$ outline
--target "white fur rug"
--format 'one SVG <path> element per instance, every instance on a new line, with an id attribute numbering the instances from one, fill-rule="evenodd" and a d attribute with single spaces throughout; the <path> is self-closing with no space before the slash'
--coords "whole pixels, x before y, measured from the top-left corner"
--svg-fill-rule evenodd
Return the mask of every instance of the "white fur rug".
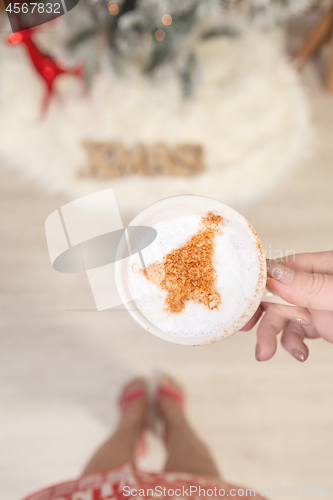
<path id="1" fill-rule="evenodd" d="M 178 80 L 168 73 L 162 73 L 153 81 L 134 74 L 126 78 L 115 77 L 108 68 L 100 72 L 88 96 L 83 96 L 81 84 L 72 78 L 62 77 L 58 83 L 58 97 L 53 99 L 45 119 L 39 118 L 44 88 L 43 83 L 33 69 L 22 45 L 6 46 L 1 40 L 0 57 L 1 82 L 0 87 L 0 156 L 9 167 L 19 168 L 22 172 L 39 180 L 46 190 L 66 192 L 72 199 L 108 187 L 113 187 L 121 211 L 137 211 L 160 198 L 175 194 L 192 193 L 214 197 L 228 203 L 251 200 L 269 189 L 279 177 L 290 173 L 293 168 L 299 165 L 307 147 L 311 134 L 308 104 L 294 71 L 287 61 L 277 35 L 250 31 L 240 39 L 217 38 L 204 42 L 197 48 L 200 70 L 195 98 L 184 102 L 181 98 Z M 111 180 L 82 179 L 76 174 L 87 162 L 86 154 L 80 143 L 83 139 L 104 140 L 120 139 L 130 146 L 138 141 L 150 144 L 161 140 L 171 145 L 183 142 L 201 143 L 205 149 L 207 171 L 193 178 L 167 177 L 151 178 L 136 176 Z"/>

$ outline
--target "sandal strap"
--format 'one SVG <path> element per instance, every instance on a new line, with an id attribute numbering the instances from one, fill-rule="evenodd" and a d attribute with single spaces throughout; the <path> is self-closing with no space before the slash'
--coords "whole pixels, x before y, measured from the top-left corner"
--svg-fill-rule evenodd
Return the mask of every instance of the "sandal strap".
<path id="1" fill-rule="evenodd" d="M 185 396 L 183 392 L 174 388 L 161 385 L 158 389 L 158 394 L 161 395 L 165 395 L 170 397 L 178 401 L 183 407 L 185 400 Z"/>
<path id="2" fill-rule="evenodd" d="M 119 405 L 122 406 L 126 403 L 138 398 L 146 395 L 146 390 L 142 388 L 138 388 L 140 389 L 136 389 L 124 395 L 119 398 Z"/>

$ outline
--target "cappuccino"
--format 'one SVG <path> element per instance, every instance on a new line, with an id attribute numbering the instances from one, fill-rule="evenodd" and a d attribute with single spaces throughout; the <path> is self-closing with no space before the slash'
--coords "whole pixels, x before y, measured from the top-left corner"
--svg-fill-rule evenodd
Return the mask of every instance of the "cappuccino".
<path id="1" fill-rule="evenodd" d="M 177 343 L 183 343 L 181 339 L 188 339 L 185 343 L 206 343 L 225 338 L 241 328 L 249 319 L 259 304 L 265 285 L 265 259 L 259 238 L 245 219 L 234 210 L 218 201 L 198 196 L 187 195 L 169 198 L 156 203 L 140 214 L 131 224 L 142 224 L 152 227 L 158 232 L 154 242 L 142 251 L 142 255 L 135 253 L 128 258 L 125 271 L 127 288 L 136 305 L 141 317 L 145 317 L 147 330 L 164 332 L 169 338 L 174 337 Z M 135 311 L 132 316 L 136 319 Z"/>

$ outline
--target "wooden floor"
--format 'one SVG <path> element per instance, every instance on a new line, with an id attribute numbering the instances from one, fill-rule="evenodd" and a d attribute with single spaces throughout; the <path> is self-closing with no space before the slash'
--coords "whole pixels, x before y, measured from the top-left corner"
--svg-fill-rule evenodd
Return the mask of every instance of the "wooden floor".
<path id="1" fill-rule="evenodd" d="M 136 373 L 150 374 L 154 369 L 170 372 L 181 381 L 188 393 L 188 411 L 193 425 L 212 449 L 226 480 L 257 488 L 276 500 L 284 500 L 279 487 L 330 486 L 333 493 L 333 346 L 320 340 L 309 342 L 310 357 L 303 366 L 280 349 L 272 361 L 259 364 L 254 359 L 255 332 L 239 333 L 226 341 L 200 348 L 181 347 L 164 342 L 145 332 L 122 310 L 101 313 L 69 311 L 75 309 L 93 309 L 94 305 L 86 276 L 55 273 L 51 268 L 44 235 L 44 221 L 49 214 L 66 201 L 59 196 L 50 197 L 42 194 L 37 185 L 2 167 L 0 189 L 1 314 L 0 323 L 1 416 L 0 435 L 0 500 L 16 500 L 34 490 L 76 476 L 93 450 L 116 424 L 117 414 L 114 400 L 123 382 Z M 274 257 L 274 250 L 316 251 L 331 249 L 333 245 L 333 96 L 324 94 L 310 73 L 307 79 L 317 133 L 317 153 L 294 175 L 281 181 L 274 191 L 251 206 L 236 206 L 256 228 L 267 250 Z M 156 467 L 163 459 L 161 451 L 153 440 L 151 454 L 144 461 L 144 467 Z M 303 498 L 315 498 L 306 493 Z"/>

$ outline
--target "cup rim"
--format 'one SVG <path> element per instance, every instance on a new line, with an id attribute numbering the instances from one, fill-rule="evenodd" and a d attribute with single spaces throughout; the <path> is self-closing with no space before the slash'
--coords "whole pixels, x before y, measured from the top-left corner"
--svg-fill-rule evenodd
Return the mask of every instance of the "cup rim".
<path id="1" fill-rule="evenodd" d="M 204 335 L 196 337 L 185 337 L 177 336 L 164 332 L 157 327 L 149 320 L 144 315 L 138 308 L 133 309 L 132 304 L 136 302 L 131 296 L 129 291 L 123 278 L 124 272 L 122 267 L 127 266 L 127 259 L 119 260 L 115 262 L 115 280 L 118 293 L 126 309 L 130 315 L 143 329 L 157 337 L 175 344 L 193 346 L 205 345 L 214 343 L 218 341 L 226 339 L 241 329 L 251 318 L 257 309 L 263 296 L 266 285 L 266 261 L 263 247 L 258 235 L 246 218 L 237 211 L 228 205 L 220 201 L 213 198 L 200 195 L 188 194 L 176 195 L 161 199 L 147 207 L 134 217 L 128 226 L 135 226 L 144 225 L 143 220 L 154 210 L 157 205 L 161 205 L 172 198 L 184 198 L 193 197 L 213 200 L 232 211 L 247 224 L 256 241 L 258 252 L 258 257 L 260 268 L 257 288 L 246 311 L 238 320 L 234 322 L 231 328 L 226 331 L 209 335 Z"/>

